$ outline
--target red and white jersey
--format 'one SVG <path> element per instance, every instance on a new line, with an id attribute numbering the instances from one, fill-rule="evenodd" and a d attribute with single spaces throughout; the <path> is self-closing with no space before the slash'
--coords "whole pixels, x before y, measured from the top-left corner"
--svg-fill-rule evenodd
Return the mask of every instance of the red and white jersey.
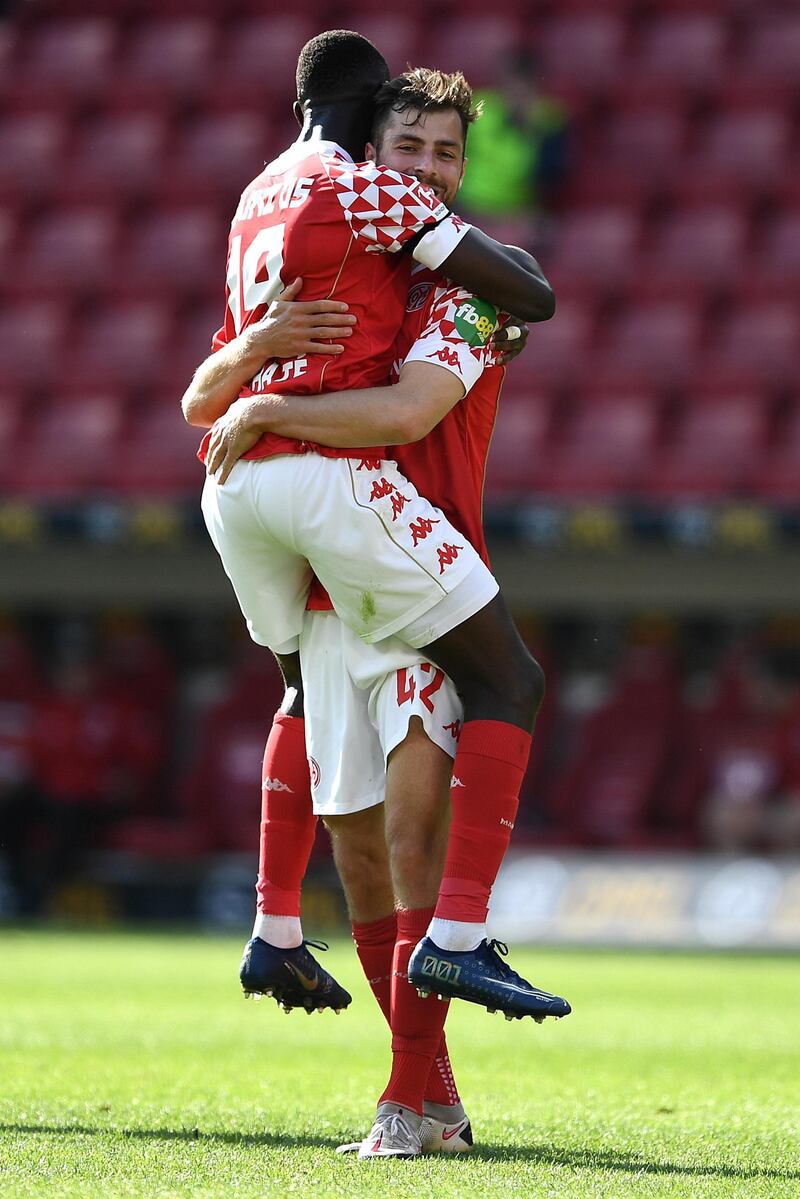
<path id="1" fill-rule="evenodd" d="M 466 394 L 423 439 L 403 446 L 390 447 L 388 455 L 396 460 L 401 471 L 468 539 L 488 565 L 488 554 L 483 529 L 483 494 L 487 459 L 506 368 L 498 366 L 489 340 L 502 321 L 494 307 L 434 272 L 419 267 L 413 274 L 406 315 L 397 343 L 391 382 L 396 382 L 403 365 L 412 361 L 431 362 L 455 373 L 463 383 Z"/>
<path id="2" fill-rule="evenodd" d="M 394 343 L 403 319 L 413 262 L 410 255 L 397 253 L 416 235 L 430 228 L 423 254 L 426 261 L 447 255 L 470 227 L 451 215 L 429 190 L 410 177 L 374 163 L 355 164 L 339 146 L 327 141 L 297 142 L 267 166 L 242 194 L 229 234 L 225 320 L 213 343 L 216 350 L 265 316 L 269 305 L 287 283 L 302 276 L 301 300 L 332 298 L 346 302 L 357 321 L 343 353 L 336 357 L 314 355 L 268 361 L 241 394 L 245 396 L 268 392 L 311 394 L 384 384 L 391 367 Z M 329 456 L 353 456 L 358 450 L 334 450 L 266 433 L 245 457 L 254 458 L 316 450 Z"/>
<path id="3" fill-rule="evenodd" d="M 400 470 L 431 503 L 441 509 L 450 522 L 467 538 L 489 566 L 489 559 L 483 528 L 483 493 L 487 459 L 506 368 L 497 365 L 489 339 L 502 322 L 495 308 L 434 272 L 419 266 L 414 272 L 407 297 L 406 316 L 396 342 L 391 381 L 396 382 L 403 366 L 409 361 L 427 361 L 457 374 L 467 393 L 421 441 L 388 448 L 388 457 L 396 460 Z M 332 606 L 323 587 L 314 579 L 307 607 L 313 610 L 328 610 Z M 434 526 L 420 529 L 420 538 L 436 532 Z"/>

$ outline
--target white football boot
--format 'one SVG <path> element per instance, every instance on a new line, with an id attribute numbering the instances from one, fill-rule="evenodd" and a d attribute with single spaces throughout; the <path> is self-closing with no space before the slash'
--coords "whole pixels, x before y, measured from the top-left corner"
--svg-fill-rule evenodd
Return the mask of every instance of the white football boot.
<path id="1" fill-rule="evenodd" d="M 420 1128 L 420 1137 L 423 1153 L 428 1154 L 438 1153 L 459 1154 L 470 1152 L 473 1148 L 473 1137 L 470 1122 L 461 1103 L 453 1106 L 446 1106 L 425 1102 L 423 1119 Z"/>
<path id="2" fill-rule="evenodd" d="M 363 1160 L 382 1157 L 411 1158 L 421 1155 L 420 1127 L 423 1119 L 414 1112 L 392 1103 L 382 1103 L 378 1107 L 374 1123 L 368 1137 L 357 1146 L 359 1159 Z M 354 1146 L 347 1145 L 338 1147 L 337 1152 L 353 1151 Z"/>

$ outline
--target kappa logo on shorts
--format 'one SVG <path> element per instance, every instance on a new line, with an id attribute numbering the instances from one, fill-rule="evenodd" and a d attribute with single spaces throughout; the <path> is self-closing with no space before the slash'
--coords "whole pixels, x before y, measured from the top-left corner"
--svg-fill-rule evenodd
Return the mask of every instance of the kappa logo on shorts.
<path id="1" fill-rule="evenodd" d="M 381 459 L 365 458 L 360 460 L 356 469 L 358 471 L 365 469 L 369 471 L 381 469 Z"/>
<path id="2" fill-rule="evenodd" d="M 413 539 L 413 546 L 416 547 L 419 541 L 425 539 L 431 532 L 434 524 L 440 523 L 439 519 L 420 517 L 409 523 L 409 530 L 411 531 Z"/>
<path id="3" fill-rule="evenodd" d="M 438 557 L 441 575 L 444 571 L 445 566 L 450 566 L 457 559 L 459 551 L 463 550 L 463 545 L 451 545 L 444 543 L 438 550 Z"/>
<path id="4" fill-rule="evenodd" d="M 460 720 L 457 719 L 449 724 L 442 725 L 443 731 L 450 732 L 453 739 L 457 741 L 460 738 L 462 725 Z"/>

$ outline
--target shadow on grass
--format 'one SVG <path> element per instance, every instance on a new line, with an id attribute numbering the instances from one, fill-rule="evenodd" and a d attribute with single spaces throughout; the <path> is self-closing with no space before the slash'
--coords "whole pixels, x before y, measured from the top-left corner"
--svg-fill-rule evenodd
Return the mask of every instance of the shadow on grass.
<path id="1" fill-rule="evenodd" d="M 741 1179 L 800 1180 L 800 1170 L 783 1170 L 767 1168 L 743 1168 L 727 1165 L 685 1165 L 673 1162 L 648 1161 L 635 1155 L 607 1150 L 575 1150 L 542 1145 L 516 1146 L 477 1146 L 469 1160 L 500 1162 L 526 1161 L 548 1165 L 615 1171 L 622 1173 Z M 195 1128 L 127 1128 L 78 1125 L 45 1125 L 16 1123 L 0 1123 L 0 1133 L 7 1132 L 29 1135 L 119 1135 L 132 1139 L 193 1141 L 258 1147 L 299 1148 L 312 1146 L 333 1149 L 341 1142 L 339 1138 L 307 1134 L 299 1135 L 266 1131 L 258 1134 L 227 1131 L 205 1131 Z"/>
<path id="2" fill-rule="evenodd" d="M 255 1133 L 238 1133 L 231 1131 L 205 1131 L 195 1128 L 135 1128 L 111 1126 L 89 1126 L 77 1124 L 51 1125 L 0 1123 L 0 1134 L 7 1132 L 29 1135 L 59 1135 L 120 1136 L 133 1140 L 137 1139 L 215 1143 L 247 1146 L 288 1148 L 313 1146 L 334 1148 L 342 1142 L 340 1138 L 272 1132 Z"/>
<path id="3" fill-rule="evenodd" d="M 627 1153 L 610 1150 L 581 1150 L 542 1145 L 514 1146 L 500 1146 L 482 1145 L 475 1148 L 471 1155 L 472 1159 L 500 1162 L 507 1161 L 527 1161 L 549 1165 L 616 1171 L 625 1173 L 713 1178 L 795 1180 L 800 1178 L 800 1171 L 765 1168 L 738 1167 L 731 1165 L 695 1165 L 652 1161 Z"/>

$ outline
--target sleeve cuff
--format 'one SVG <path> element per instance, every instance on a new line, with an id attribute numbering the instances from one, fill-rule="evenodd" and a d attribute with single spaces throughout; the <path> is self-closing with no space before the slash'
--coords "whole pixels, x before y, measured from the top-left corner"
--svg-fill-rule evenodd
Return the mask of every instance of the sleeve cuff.
<path id="1" fill-rule="evenodd" d="M 413 257 L 419 262 L 433 270 L 437 270 L 449 256 L 472 226 L 455 217 L 451 214 L 420 239 L 413 250 Z"/>

